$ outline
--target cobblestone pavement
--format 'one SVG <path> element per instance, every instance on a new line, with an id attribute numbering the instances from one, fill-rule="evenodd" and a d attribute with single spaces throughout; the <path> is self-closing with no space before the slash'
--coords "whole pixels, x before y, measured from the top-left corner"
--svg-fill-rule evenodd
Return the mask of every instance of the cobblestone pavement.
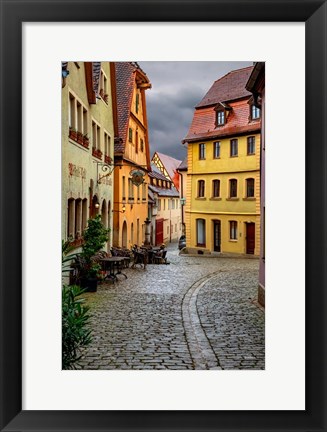
<path id="1" fill-rule="evenodd" d="M 80 364 L 82 369 L 177 369 L 264 369 L 264 352 L 265 348 L 264 329 L 264 312 L 254 303 L 257 293 L 258 259 L 236 258 L 178 256 L 177 244 L 171 244 L 168 249 L 168 259 L 170 265 L 148 265 L 145 271 L 140 268 L 124 270 L 129 279 L 118 276 L 120 282 L 100 284 L 96 293 L 86 293 L 87 302 L 91 305 L 92 318 L 93 342 L 84 350 Z"/>

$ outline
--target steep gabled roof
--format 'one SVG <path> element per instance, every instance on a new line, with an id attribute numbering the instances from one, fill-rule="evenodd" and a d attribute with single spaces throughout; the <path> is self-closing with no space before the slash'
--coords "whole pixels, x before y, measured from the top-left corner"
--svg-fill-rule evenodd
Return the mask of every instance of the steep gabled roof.
<path id="1" fill-rule="evenodd" d="M 166 177 L 154 163 L 151 163 L 151 171 L 148 173 L 150 177 L 152 177 L 160 180 L 164 180 L 170 182 L 172 181 Z"/>
<path id="2" fill-rule="evenodd" d="M 149 79 L 136 62 L 115 62 L 116 81 L 117 99 L 118 132 L 118 136 L 115 140 L 115 152 L 120 153 L 124 153 L 127 136 L 127 132 L 133 94 L 134 86 L 136 81 L 145 83 L 150 87 Z"/>
<path id="3" fill-rule="evenodd" d="M 216 81 L 201 102 L 196 106 L 192 122 L 186 136 L 182 142 L 190 142 L 205 139 L 217 139 L 238 134 L 255 132 L 259 130 L 261 123 L 260 119 L 251 120 L 250 115 L 250 108 L 249 101 L 252 96 L 245 88 L 248 78 L 254 68 L 252 66 L 247 68 L 233 71 Z M 225 106 L 228 101 L 228 112 L 227 119 L 224 125 L 216 125 L 216 106 Z"/>
<path id="4" fill-rule="evenodd" d="M 155 152 L 152 158 L 152 162 L 156 159 L 156 155 L 159 160 L 160 160 L 170 179 L 174 184 L 177 189 L 179 188 L 179 175 L 177 171 L 178 166 L 183 162 L 167 155 L 157 152 Z"/>
<path id="5" fill-rule="evenodd" d="M 214 105 L 220 102 L 224 102 L 239 99 L 244 97 L 251 96 L 250 92 L 246 90 L 245 86 L 251 73 L 253 69 L 253 66 L 248 67 L 232 71 L 227 74 L 221 78 L 215 81 L 212 86 L 200 102 L 196 106 L 195 108 L 199 108 L 211 105 Z"/>
<path id="6" fill-rule="evenodd" d="M 134 76 L 135 67 L 132 63 L 128 62 L 115 62 L 116 76 L 117 102 L 118 128 L 118 133 L 120 140 L 116 140 L 115 145 L 115 152 L 124 152 L 127 133 L 128 124 L 133 93 L 133 89 L 135 81 L 135 74 Z"/>

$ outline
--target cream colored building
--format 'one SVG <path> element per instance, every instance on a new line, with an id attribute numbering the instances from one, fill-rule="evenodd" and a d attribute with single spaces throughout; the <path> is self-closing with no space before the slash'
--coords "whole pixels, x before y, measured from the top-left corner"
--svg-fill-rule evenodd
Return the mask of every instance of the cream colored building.
<path id="1" fill-rule="evenodd" d="M 76 246 L 80 246 L 82 232 L 86 228 L 88 219 L 100 213 L 104 225 L 112 230 L 113 188 L 113 176 L 105 176 L 104 167 L 114 159 L 114 136 L 113 105 L 112 100 L 115 90 L 115 86 L 112 80 L 114 64 L 107 62 L 65 62 L 62 66 L 63 77 L 62 84 L 62 239 L 72 238 Z M 110 248 L 111 238 L 106 246 Z"/>
<path id="2" fill-rule="evenodd" d="M 153 162 L 151 165 L 152 170 L 149 174 L 150 183 L 149 186 L 150 191 L 154 194 L 155 202 L 155 226 L 152 226 L 152 242 L 156 245 L 165 244 L 178 241 L 182 231 L 181 212 L 179 194 L 172 181 L 163 175 Z"/>

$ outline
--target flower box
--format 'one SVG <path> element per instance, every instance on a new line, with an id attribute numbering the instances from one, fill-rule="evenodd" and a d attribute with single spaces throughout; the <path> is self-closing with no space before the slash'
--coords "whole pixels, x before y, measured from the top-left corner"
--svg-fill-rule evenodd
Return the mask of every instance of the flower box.
<path id="1" fill-rule="evenodd" d="M 92 150 L 92 154 L 93 156 L 98 158 L 101 159 L 102 159 L 102 151 L 93 147 Z"/>
<path id="2" fill-rule="evenodd" d="M 112 163 L 112 159 L 109 155 L 105 155 L 105 163 L 110 164 Z"/>
<path id="3" fill-rule="evenodd" d="M 70 128 L 69 131 L 69 138 L 75 141 L 77 141 L 77 133 L 76 129 L 72 128 Z"/>

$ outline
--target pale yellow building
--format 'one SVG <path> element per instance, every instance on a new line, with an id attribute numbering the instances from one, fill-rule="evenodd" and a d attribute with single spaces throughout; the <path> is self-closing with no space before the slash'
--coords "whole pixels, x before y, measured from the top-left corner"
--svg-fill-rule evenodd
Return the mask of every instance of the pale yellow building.
<path id="1" fill-rule="evenodd" d="M 88 219 L 100 213 L 104 225 L 112 230 L 113 186 L 113 177 L 103 177 L 104 173 L 102 168 L 114 158 L 114 113 L 115 107 L 112 101 L 115 88 L 113 80 L 114 64 L 107 62 L 63 62 L 62 67 L 62 198 L 62 239 L 72 238 L 76 246 L 81 246 L 81 235 L 87 224 Z M 111 238 L 106 246 L 109 250 Z"/>
<path id="2" fill-rule="evenodd" d="M 186 195 L 186 243 L 188 247 L 218 252 L 260 255 L 260 247 L 260 111 L 253 103 L 252 95 L 244 88 L 253 67 L 249 67 L 231 72 L 215 82 L 208 92 L 196 107 L 192 123 L 188 133 L 183 142 L 188 144 L 188 164 Z"/>

